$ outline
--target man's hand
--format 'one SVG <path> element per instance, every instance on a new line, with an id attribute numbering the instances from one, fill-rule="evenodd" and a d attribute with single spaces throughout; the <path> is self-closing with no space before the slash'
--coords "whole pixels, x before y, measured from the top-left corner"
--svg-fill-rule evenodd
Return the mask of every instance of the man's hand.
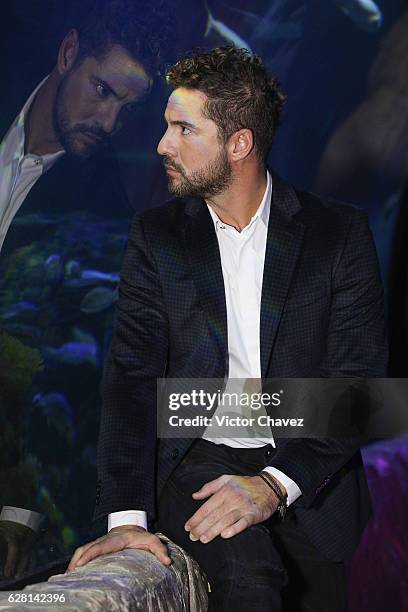
<path id="1" fill-rule="evenodd" d="M 36 537 L 35 532 L 30 528 L 17 522 L 6 520 L 0 520 L 0 570 L 6 578 L 15 578 L 23 574 L 28 564 L 30 556 L 31 549 Z"/>
<path id="2" fill-rule="evenodd" d="M 148 532 L 142 527 L 131 525 L 126 525 L 112 528 L 108 534 L 76 549 L 76 550 L 66 571 L 71 571 L 102 555 L 120 551 L 126 549 L 138 549 L 147 550 L 154 554 L 164 565 L 171 565 L 171 560 L 166 547 L 156 535 Z"/>
<path id="3" fill-rule="evenodd" d="M 223 538 L 229 538 L 243 531 L 250 526 L 264 521 L 271 517 L 277 508 L 279 501 L 271 488 L 258 476 L 244 476 L 224 475 L 207 483 L 197 492 L 193 493 L 193 498 L 198 500 L 210 497 L 190 519 L 185 523 L 185 529 L 190 532 L 190 538 L 194 541 L 200 540 L 203 544 L 209 542 L 219 535 Z M 283 485 L 276 481 L 284 494 L 285 492 Z"/>

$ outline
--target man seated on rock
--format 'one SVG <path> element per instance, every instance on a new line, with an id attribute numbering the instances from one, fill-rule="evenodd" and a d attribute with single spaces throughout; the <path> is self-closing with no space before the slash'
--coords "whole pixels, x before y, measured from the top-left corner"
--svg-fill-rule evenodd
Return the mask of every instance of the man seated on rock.
<path id="1" fill-rule="evenodd" d="M 129 548 L 149 550 L 166 565 L 171 563 L 166 548 L 153 531 L 161 531 L 193 556 L 208 575 L 211 611 L 346 611 L 345 561 L 352 556 L 370 514 L 370 499 L 357 439 L 273 438 L 272 432 L 261 438 L 213 438 L 208 428 L 199 439 L 181 438 L 156 440 L 156 379 L 247 379 L 383 376 L 386 354 L 382 289 L 375 249 L 365 214 L 350 206 L 326 201 L 288 185 L 265 165 L 285 98 L 259 57 L 229 46 L 182 57 L 168 72 L 167 81 L 173 88 L 165 113 L 167 129 L 158 146 L 175 199 L 164 205 L 135 216 L 122 271 L 115 331 L 105 372 L 103 409 L 99 445 L 99 478 L 96 517 L 109 515 L 109 534 L 76 550 L 68 569 L 72 570 L 103 554 Z"/>

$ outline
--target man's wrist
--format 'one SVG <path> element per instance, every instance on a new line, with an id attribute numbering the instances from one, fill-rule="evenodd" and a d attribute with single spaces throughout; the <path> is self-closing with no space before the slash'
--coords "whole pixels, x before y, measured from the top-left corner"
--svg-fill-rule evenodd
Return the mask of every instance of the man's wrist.
<path id="1" fill-rule="evenodd" d="M 143 527 L 139 525 L 133 524 L 125 524 L 127 525 L 122 525 L 115 527 L 111 528 L 108 533 L 125 531 L 130 529 L 136 531 L 146 532 L 147 530 Z"/>
<path id="2" fill-rule="evenodd" d="M 265 471 L 260 471 L 257 476 L 263 480 L 268 487 L 272 490 L 276 497 L 278 502 L 276 509 L 276 511 L 282 520 L 285 517 L 287 508 L 287 495 L 286 490 L 280 482 L 273 476 L 269 472 Z"/>
<path id="3" fill-rule="evenodd" d="M 287 498 L 287 492 L 286 488 L 281 481 L 274 476 L 274 475 L 269 472 L 263 469 L 261 473 L 266 475 L 266 477 L 272 479 L 278 488 L 280 493 L 280 496 L 283 497 Z"/>
<path id="4" fill-rule="evenodd" d="M 263 468 L 263 471 L 269 473 L 277 480 L 279 484 L 284 486 L 286 490 L 287 496 L 287 503 L 288 507 L 298 499 L 302 494 L 300 489 L 296 482 L 292 479 L 285 473 L 272 466 L 267 465 L 267 466 Z"/>

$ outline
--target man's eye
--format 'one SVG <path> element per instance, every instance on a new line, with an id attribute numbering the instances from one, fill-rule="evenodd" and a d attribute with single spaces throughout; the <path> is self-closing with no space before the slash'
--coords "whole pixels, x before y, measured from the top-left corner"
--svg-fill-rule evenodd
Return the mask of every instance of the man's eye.
<path id="1" fill-rule="evenodd" d="M 182 127 L 182 135 L 187 135 L 191 133 L 191 129 L 190 129 L 187 127 Z"/>
<path id="2" fill-rule="evenodd" d="M 106 98 L 109 94 L 110 93 L 108 89 L 104 84 L 100 83 L 99 82 L 96 86 L 96 90 L 99 96 L 103 98 Z"/>

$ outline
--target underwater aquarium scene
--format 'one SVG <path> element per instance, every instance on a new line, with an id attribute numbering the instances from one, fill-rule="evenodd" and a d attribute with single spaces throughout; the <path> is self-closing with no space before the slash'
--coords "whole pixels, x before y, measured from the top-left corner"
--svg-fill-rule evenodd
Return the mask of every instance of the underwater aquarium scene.
<path id="1" fill-rule="evenodd" d="M 126 32 L 139 63 L 115 45 L 107 55 L 87 54 L 86 44 L 100 46 L 98 16 L 110 0 L 10 0 L 1 6 L 0 200 L 0 590 L 18 589 L 64 571 L 76 547 L 106 534 L 107 520 L 93 518 L 97 485 L 96 466 L 104 365 L 112 337 L 122 264 L 133 214 L 162 205 L 170 197 L 163 162 L 155 150 L 167 126 L 163 117 L 169 92 L 164 76 L 165 69 L 190 50 L 232 45 L 260 56 L 286 95 L 282 117 L 268 160 L 268 167 L 297 188 L 358 206 L 367 213 L 378 254 L 385 295 L 390 353 L 389 377 L 408 379 L 408 6 L 406 0 L 149 0 L 134 0 L 125 18 L 114 26 Z M 353 558 L 346 562 L 350 612 L 402 612 L 408 608 L 406 509 L 408 505 L 408 437 L 370 441 L 362 451 L 374 511 Z M 102 120 L 101 104 L 110 105 Z M 85 53 L 76 65 L 75 53 Z"/>

